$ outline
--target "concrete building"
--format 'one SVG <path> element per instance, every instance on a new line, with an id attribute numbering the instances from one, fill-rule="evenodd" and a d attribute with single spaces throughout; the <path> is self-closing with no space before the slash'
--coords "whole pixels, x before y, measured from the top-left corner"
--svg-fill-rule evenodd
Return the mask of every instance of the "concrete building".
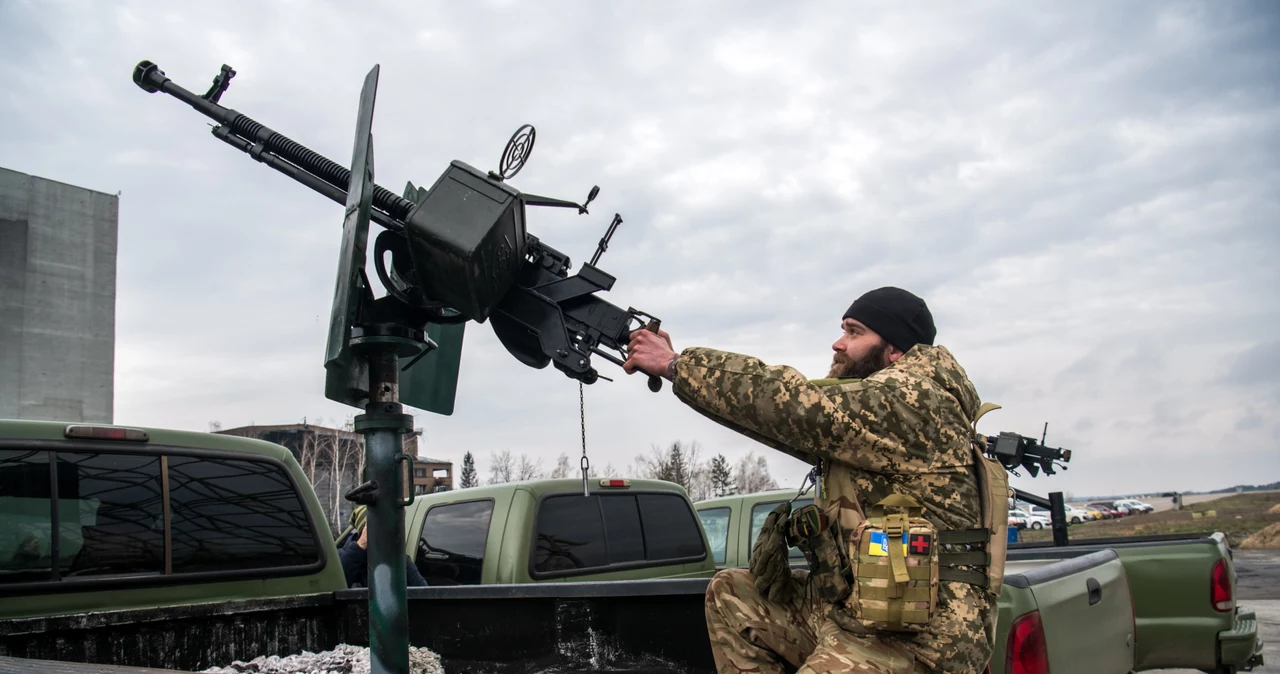
<path id="1" fill-rule="evenodd" d="M 217 433 L 265 440 L 285 447 L 295 456 L 310 481 L 336 533 L 344 528 L 355 505 L 341 496 L 360 483 L 364 462 L 364 440 L 362 434 L 310 424 L 268 425 L 256 425 L 216 431 Z M 418 455 L 418 433 L 404 435 L 404 452 L 414 458 L 413 493 L 417 495 L 452 490 L 452 462 Z"/>
<path id="2" fill-rule="evenodd" d="M 113 396 L 118 197 L 0 168 L 0 418 L 113 423 Z"/>

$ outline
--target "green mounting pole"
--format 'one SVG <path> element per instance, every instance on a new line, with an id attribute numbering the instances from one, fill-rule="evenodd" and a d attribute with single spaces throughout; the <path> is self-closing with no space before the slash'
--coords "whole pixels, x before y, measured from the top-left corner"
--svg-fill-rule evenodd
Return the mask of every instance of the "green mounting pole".
<path id="1" fill-rule="evenodd" d="M 405 494 L 403 466 L 411 477 L 413 460 L 402 452 L 402 435 L 412 429 L 412 416 L 404 414 L 399 399 L 399 358 L 410 358 L 435 346 L 421 329 L 398 323 L 393 315 L 378 310 L 378 302 L 373 299 L 364 270 L 373 188 L 372 123 L 379 69 L 376 65 L 367 75 L 361 93 L 336 286 L 326 356 L 326 397 L 365 410 L 355 421 L 355 430 L 364 435 L 367 473 L 362 484 L 345 497 L 366 506 L 370 666 L 372 674 L 409 674 L 408 614 L 405 568 L 404 507 L 412 502 L 412 493 Z"/>
<path id="2" fill-rule="evenodd" d="M 412 494 L 404 495 L 404 475 L 401 464 L 407 462 L 407 474 L 412 475 L 412 458 L 402 452 L 402 435 L 412 429 L 412 416 L 403 413 L 398 398 L 399 350 L 404 347 L 414 348 L 410 339 L 384 335 L 353 338 L 352 344 L 356 354 L 367 358 L 371 396 L 363 414 L 355 418 L 355 430 L 364 434 L 368 479 L 374 486 L 372 503 L 367 508 L 368 605 L 371 673 L 376 674 L 409 674 L 408 623 L 404 535 L 405 525 L 404 506 L 412 502 Z"/>

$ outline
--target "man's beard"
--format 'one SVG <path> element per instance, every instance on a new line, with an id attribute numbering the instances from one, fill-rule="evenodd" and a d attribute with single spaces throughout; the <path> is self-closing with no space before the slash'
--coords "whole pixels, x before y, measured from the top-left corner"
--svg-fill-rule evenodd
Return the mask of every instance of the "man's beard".
<path id="1" fill-rule="evenodd" d="M 886 353 L 889 346 L 887 342 L 882 341 L 879 345 L 873 348 L 860 358 L 856 360 L 852 359 L 843 352 L 834 353 L 832 366 L 828 378 L 848 378 L 863 379 L 886 367 Z"/>

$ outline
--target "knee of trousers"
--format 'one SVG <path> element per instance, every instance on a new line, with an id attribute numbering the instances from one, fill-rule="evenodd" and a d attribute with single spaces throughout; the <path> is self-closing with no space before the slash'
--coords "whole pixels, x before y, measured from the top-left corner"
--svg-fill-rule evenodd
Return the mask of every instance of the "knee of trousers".
<path id="1" fill-rule="evenodd" d="M 704 597 L 705 606 L 709 610 L 716 610 L 720 604 L 721 598 L 727 595 L 740 595 L 742 587 L 754 588 L 754 581 L 748 569 L 727 569 L 716 573 L 709 582 Z"/>

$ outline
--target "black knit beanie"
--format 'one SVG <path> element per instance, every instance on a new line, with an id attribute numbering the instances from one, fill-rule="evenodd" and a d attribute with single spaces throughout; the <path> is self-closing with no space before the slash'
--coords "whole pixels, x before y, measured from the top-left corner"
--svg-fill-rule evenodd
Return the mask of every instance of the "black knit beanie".
<path id="1" fill-rule="evenodd" d="M 868 292 L 856 299 L 846 312 L 843 318 L 853 318 L 877 333 L 887 342 L 904 352 L 919 343 L 932 345 L 937 333 L 931 313 L 923 300 L 910 292 L 894 287 L 883 287 Z"/>

